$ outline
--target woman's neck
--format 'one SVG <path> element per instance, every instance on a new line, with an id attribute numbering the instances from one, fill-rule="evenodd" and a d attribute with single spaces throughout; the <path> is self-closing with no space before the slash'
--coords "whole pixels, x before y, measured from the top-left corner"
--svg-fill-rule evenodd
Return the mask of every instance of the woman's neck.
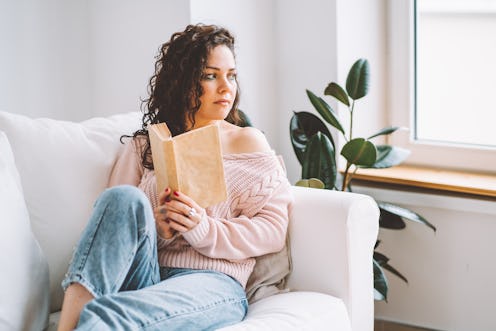
<path id="1" fill-rule="evenodd" d="M 193 127 L 190 129 L 196 129 L 209 125 L 215 125 L 219 126 L 219 128 L 221 127 L 224 121 L 225 120 L 211 120 L 209 121 L 195 121 L 195 123 Z"/>

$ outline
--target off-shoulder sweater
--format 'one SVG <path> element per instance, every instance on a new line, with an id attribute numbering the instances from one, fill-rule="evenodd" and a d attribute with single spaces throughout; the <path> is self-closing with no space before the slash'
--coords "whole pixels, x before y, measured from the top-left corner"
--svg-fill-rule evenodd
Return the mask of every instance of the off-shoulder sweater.
<path id="1" fill-rule="evenodd" d="M 281 158 L 272 152 L 262 152 L 222 155 L 228 196 L 227 200 L 207 208 L 206 215 L 194 229 L 168 239 L 158 237 L 158 259 L 161 266 L 184 268 L 216 270 L 237 279 L 244 288 L 255 264 L 255 257 L 279 251 L 284 247 L 288 223 L 289 208 L 293 200 Z M 140 187 L 148 197 L 154 209 L 158 203 L 154 171 L 143 167 L 137 141 L 130 141 L 124 148 L 112 171 L 109 186 L 128 184 Z"/>

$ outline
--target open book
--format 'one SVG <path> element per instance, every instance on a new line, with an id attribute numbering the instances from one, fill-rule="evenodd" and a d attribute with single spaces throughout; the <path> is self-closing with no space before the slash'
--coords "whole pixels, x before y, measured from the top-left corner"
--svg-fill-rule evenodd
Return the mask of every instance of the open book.
<path id="1" fill-rule="evenodd" d="M 173 191 L 177 190 L 189 196 L 204 208 L 226 200 L 227 196 L 219 133 L 219 128 L 215 125 L 210 125 L 200 128 L 172 137 L 170 131 L 165 123 L 161 123 L 148 126 L 152 156 L 157 182 L 157 193 L 162 191 L 169 186 Z"/>

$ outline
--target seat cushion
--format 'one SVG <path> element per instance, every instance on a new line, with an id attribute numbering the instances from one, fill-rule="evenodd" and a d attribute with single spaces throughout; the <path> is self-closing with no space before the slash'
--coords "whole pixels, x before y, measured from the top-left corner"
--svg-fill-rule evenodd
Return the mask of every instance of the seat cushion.
<path id="1" fill-rule="evenodd" d="M 305 292 L 292 292 L 279 294 L 267 297 L 256 302 L 250 306 L 247 316 L 241 323 L 220 329 L 219 331 L 290 331 L 351 331 L 350 322 L 346 308 L 342 300 L 331 296 L 315 292 Z M 54 313 L 50 315 L 50 320 L 49 327 L 44 331 L 56 331 L 58 321 L 59 317 L 59 313 Z"/>
<path id="2" fill-rule="evenodd" d="M 31 231 L 29 216 L 24 199 L 19 176 L 16 168 L 10 145 L 5 134 L 0 131 L 0 229 L 0 267 L 0 330 L 20 331 L 25 330 L 41 330 L 45 325 L 48 315 L 49 302 L 48 289 L 48 265 L 39 245 Z"/>
<path id="3" fill-rule="evenodd" d="M 351 330 L 350 322 L 347 310 L 342 300 L 325 294 L 314 292 L 305 292 L 301 291 L 278 294 L 265 298 L 250 305 L 248 313 L 244 321 L 235 325 L 220 329 L 223 331 L 235 331 L 248 330 L 259 331 L 263 330 L 272 331 L 280 330 L 289 331 L 293 330 L 298 331 L 317 331 L 321 330 L 332 331 L 346 331 Z"/>
<path id="4" fill-rule="evenodd" d="M 58 324 L 60 317 L 60 311 L 52 313 L 49 315 L 49 319 L 47 328 L 42 331 L 57 331 Z"/>

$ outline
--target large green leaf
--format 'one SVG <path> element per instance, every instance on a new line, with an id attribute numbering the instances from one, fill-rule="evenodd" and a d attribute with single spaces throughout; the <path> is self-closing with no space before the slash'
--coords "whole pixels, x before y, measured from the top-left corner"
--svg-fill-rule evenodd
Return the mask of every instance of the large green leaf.
<path id="1" fill-rule="evenodd" d="M 394 275 L 403 280 L 404 282 L 408 283 L 408 281 L 406 277 L 402 274 L 395 268 L 388 263 L 389 262 L 389 258 L 384 255 L 384 254 L 374 251 L 373 256 L 374 260 L 384 269 L 389 271 L 390 272 Z"/>
<path id="2" fill-rule="evenodd" d="M 388 168 L 400 164 L 410 155 L 410 151 L 406 149 L 389 145 L 376 145 L 377 152 L 377 156 L 376 161 L 372 166 L 368 167 L 362 167 L 365 168 Z"/>
<path id="3" fill-rule="evenodd" d="M 337 170 L 334 149 L 328 137 L 320 132 L 317 132 L 310 140 L 305 151 L 302 167 L 302 179 L 318 178 L 324 183 L 326 189 L 332 189 L 335 183 Z"/>
<path id="4" fill-rule="evenodd" d="M 369 167 L 373 165 L 376 161 L 377 152 L 374 144 L 368 141 L 363 138 L 355 138 L 348 142 L 344 145 L 341 151 L 341 155 L 350 163 L 359 166 L 364 166 Z"/>
<path id="5" fill-rule="evenodd" d="M 369 81 L 369 62 L 365 59 L 359 59 L 354 63 L 349 72 L 347 77 L 346 84 L 346 90 L 349 96 L 354 100 L 359 99 L 363 97 L 368 93 Z"/>
<path id="6" fill-rule="evenodd" d="M 380 210 L 379 225 L 382 228 L 394 230 L 399 230 L 403 229 L 407 226 L 406 225 L 403 219 L 399 215 L 392 213 L 385 209 L 381 208 L 380 207 L 380 203 L 378 203 L 379 209 Z"/>
<path id="7" fill-rule="evenodd" d="M 384 135 L 388 135 L 394 132 L 400 128 L 398 127 L 387 127 L 380 130 L 380 131 L 371 136 L 367 138 L 369 140 L 378 136 Z"/>
<path id="8" fill-rule="evenodd" d="M 298 160 L 303 165 L 303 157 L 306 146 L 311 137 L 320 131 L 330 139 L 334 151 L 335 145 L 332 136 L 324 122 L 320 118 L 313 114 L 308 112 L 295 112 L 290 121 L 290 136 L 292 145 Z"/>
<path id="9" fill-rule="evenodd" d="M 308 96 L 312 104 L 325 121 L 340 131 L 344 134 L 344 130 L 336 115 L 334 111 L 322 98 L 318 97 L 312 92 L 310 90 L 306 90 Z"/>
<path id="10" fill-rule="evenodd" d="M 350 106 L 349 99 L 348 95 L 341 86 L 336 83 L 332 82 L 326 87 L 323 94 L 332 96 L 347 106 Z"/>
<path id="11" fill-rule="evenodd" d="M 430 223 L 422 216 L 408 209 L 399 206 L 384 202 L 378 202 L 379 209 L 383 209 L 390 213 L 397 215 L 402 218 L 405 219 L 426 225 L 430 228 L 435 232 L 436 231 L 436 227 Z"/>
<path id="12" fill-rule="evenodd" d="M 305 187 L 312 188 L 323 189 L 325 188 L 325 184 L 320 180 L 316 178 L 312 178 L 308 179 L 304 179 L 298 180 L 295 184 L 295 186 Z"/>
<path id="13" fill-rule="evenodd" d="M 374 284 L 374 299 L 377 300 L 386 300 L 387 302 L 388 284 L 387 279 L 381 267 L 377 261 L 373 260 L 373 264 Z"/>

